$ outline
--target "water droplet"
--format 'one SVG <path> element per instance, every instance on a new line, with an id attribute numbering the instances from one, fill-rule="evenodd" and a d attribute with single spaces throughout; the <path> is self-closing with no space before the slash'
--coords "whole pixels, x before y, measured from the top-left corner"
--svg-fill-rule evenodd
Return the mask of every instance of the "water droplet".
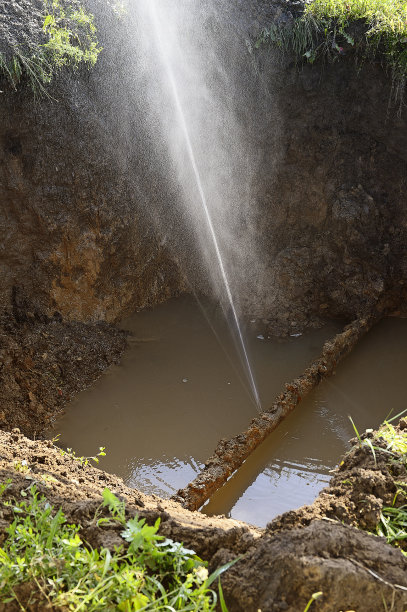
<path id="1" fill-rule="evenodd" d="M 185 378 L 183 379 L 182 380 L 183 384 L 184 383 L 188 382 L 188 380 L 189 379 Z"/>

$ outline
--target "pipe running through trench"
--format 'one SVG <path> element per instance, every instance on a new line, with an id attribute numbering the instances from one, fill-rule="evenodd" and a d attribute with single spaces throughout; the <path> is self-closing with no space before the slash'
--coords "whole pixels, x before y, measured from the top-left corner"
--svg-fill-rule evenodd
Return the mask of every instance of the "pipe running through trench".
<path id="1" fill-rule="evenodd" d="M 247 429 L 229 440 L 220 440 L 212 456 L 206 461 L 204 469 L 199 473 L 197 477 L 184 488 L 179 490 L 171 499 L 180 503 L 183 507 L 192 511 L 198 510 L 232 475 L 244 462 L 248 457 L 267 437 L 294 409 L 308 393 L 318 385 L 326 377 L 332 374 L 340 361 L 347 356 L 362 337 L 382 318 L 383 314 L 375 313 L 363 318 L 357 319 L 345 327 L 342 332 L 324 344 L 321 354 L 304 372 L 300 377 L 285 385 L 285 390 L 276 399 L 272 406 L 251 421 Z"/>

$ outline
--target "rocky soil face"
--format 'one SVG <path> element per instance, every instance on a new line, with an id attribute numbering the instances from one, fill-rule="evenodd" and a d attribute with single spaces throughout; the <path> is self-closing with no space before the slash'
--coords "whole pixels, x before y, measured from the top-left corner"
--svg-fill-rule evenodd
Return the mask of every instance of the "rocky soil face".
<path id="1" fill-rule="evenodd" d="M 373 309 L 405 312 L 406 280 L 406 237 L 407 219 L 404 198 L 407 174 L 405 147 L 402 143 L 407 136 L 406 114 L 391 106 L 389 80 L 379 66 L 365 66 L 358 71 L 352 56 L 341 62 L 321 68 L 306 66 L 299 72 L 293 67 L 289 68 L 279 90 L 281 110 L 285 123 L 281 160 L 265 207 L 276 295 L 275 314 L 270 323 L 278 329 L 298 326 L 324 315 L 352 318 Z"/>
<path id="2" fill-rule="evenodd" d="M 96 510 L 101 502 L 101 493 L 106 486 L 127 503 L 127 515 L 144 517 L 150 525 L 161 518 L 160 533 L 183 543 L 209 562 L 210 570 L 242 554 L 242 559 L 222 575 L 222 585 L 230 612 L 280 612 L 298 612 L 304 609 L 313 593 L 322 591 L 323 595 L 313 603 L 314 610 L 321 612 L 352 610 L 363 612 L 391 609 L 395 612 L 404 612 L 407 601 L 407 560 L 400 551 L 385 543 L 382 539 L 358 529 L 354 525 L 362 525 L 373 530 L 380 519 L 377 510 L 391 501 L 401 482 L 407 482 L 405 465 L 396 472 L 389 464 L 388 455 L 377 451 L 375 464 L 370 450 L 356 446 L 340 466 L 331 484 L 312 505 L 278 517 L 262 531 L 237 521 L 186 511 L 177 503 L 142 494 L 125 486 L 118 478 L 61 453 L 52 443 L 28 440 L 16 430 L 10 433 L 0 432 L 0 471 L 2 483 L 10 477 L 12 483 L 1 499 L 19 498 L 34 483 L 52 504 L 62 507 L 68 520 L 81 525 L 80 535 L 93 546 L 111 548 L 123 542 L 114 527 L 96 526 L 94 519 Z M 11 509 L 2 505 L 0 520 L 0 541 L 4 540 L 6 528 L 12 517 Z"/>

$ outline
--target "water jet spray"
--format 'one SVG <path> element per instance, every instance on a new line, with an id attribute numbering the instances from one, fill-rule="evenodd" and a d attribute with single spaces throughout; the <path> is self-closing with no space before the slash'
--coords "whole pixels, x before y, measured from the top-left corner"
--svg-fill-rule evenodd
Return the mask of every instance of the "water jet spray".
<path id="1" fill-rule="evenodd" d="M 242 331 L 240 325 L 228 278 L 207 200 L 192 143 L 184 111 L 178 90 L 178 86 L 173 69 L 162 42 L 164 34 L 157 10 L 156 0 L 148 0 L 148 12 L 153 27 L 157 45 L 168 79 L 180 126 L 199 195 L 199 199 L 215 253 L 218 266 L 232 316 L 232 323 L 237 336 L 237 341 L 241 351 L 241 355 L 256 406 L 260 410 L 261 404 Z"/>

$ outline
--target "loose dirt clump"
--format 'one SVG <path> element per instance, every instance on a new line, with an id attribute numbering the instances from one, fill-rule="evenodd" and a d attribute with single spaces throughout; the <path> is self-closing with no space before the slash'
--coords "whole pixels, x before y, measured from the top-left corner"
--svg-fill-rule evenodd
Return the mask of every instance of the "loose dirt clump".
<path id="1" fill-rule="evenodd" d="M 399 455 L 389 453 L 386 442 L 379 436 L 370 431 L 361 436 L 361 442 L 357 439 L 352 440 L 353 446 L 338 466 L 328 488 L 323 489 L 314 503 L 286 513 L 268 524 L 267 529 L 268 533 L 275 533 L 296 527 L 303 527 L 309 525 L 315 519 L 327 518 L 370 531 L 375 531 L 380 521 L 381 511 L 384 506 L 403 506 L 407 499 L 407 472 L 405 458 L 401 461 Z M 394 429 L 399 433 L 404 426 L 403 419 L 399 426 Z M 367 440 L 371 441 L 373 449 L 363 442 Z"/>
<path id="2" fill-rule="evenodd" d="M 27 436 L 41 437 L 45 429 L 51 426 L 57 415 L 61 413 L 63 407 L 74 395 L 92 382 L 111 364 L 118 361 L 126 345 L 126 334 L 106 324 L 86 324 L 75 322 L 66 322 L 57 314 L 51 319 L 28 312 L 23 313 L 15 308 L 14 314 L 6 313 L 0 316 L 0 428 L 8 430 L 18 426 Z"/>

